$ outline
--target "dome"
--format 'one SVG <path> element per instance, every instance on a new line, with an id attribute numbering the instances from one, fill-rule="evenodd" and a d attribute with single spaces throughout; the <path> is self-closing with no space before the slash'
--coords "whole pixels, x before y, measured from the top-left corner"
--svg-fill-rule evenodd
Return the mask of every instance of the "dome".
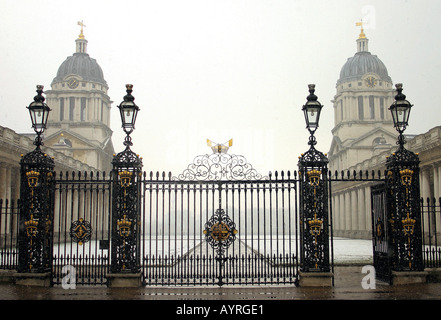
<path id="1" fill-rule="evenodd" d="M 84 37 L 82 29 L 79 37 L 75 40 L 76 44 L 76 51 L 73 55 L 68 57 L 60 66 L 58 70 L 57 74 L 52 83 L 59 82 L 63 81 L 66 76 L 71 75 L 77 75 L 82 76 L 83 80 L 95 82 L 103 84 L 107 87 L 107 83 L 104 78 L 102 69 L 98 64 L 95 59 L 91 58 L 87 52 L 87 45 L 88 41 Z"/>
<path id="2" fill-rule="evenodd" d="M 81 76 L 84 80 L 89 81 L 97 82 L 107 86 L 107 83 L 104 78 L 102 69 L 98 64 L 95 59 L 91 58 L 87 53 L 81 53 L 77 52 L 70 56 L 61 64 L 59 68 L 56 76 L 53 80 L 53 83 L 62 81 L 67 76 L 72 74 Z"/>
<path id="3" fill-rule="evenodd" d="M 358 52 L 344 64 L 340 72 L 340 77 L 336 84 L 349 81 L 357 80 L 361 79 L 364 74 L 368 73 L 374 73 L 379 76 L 381 80 L 391 81 L 391 78 L 389 77 L 387 69 L 383 62 L 375 55 L 372 55 L 370 52 L 364 51 Z"/>

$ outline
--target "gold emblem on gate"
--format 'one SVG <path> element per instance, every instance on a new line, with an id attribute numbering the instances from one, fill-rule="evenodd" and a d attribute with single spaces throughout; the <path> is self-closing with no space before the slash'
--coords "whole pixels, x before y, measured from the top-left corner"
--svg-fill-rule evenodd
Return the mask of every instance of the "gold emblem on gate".
<path id="1" fill-rule="evenodd" d="M 405 170 L 400 170 L 401 179 L 402 185 L 409 187 L 412 183 L 412 180 L 413 170 L 407 169 L 403 169 Z"/>
<path id="2" fill-rule="evenodd" d="M 131 221 L 127 220 L 127 216 L 125 215 L 124 214 L 123 219 L 117 221 L 117 224 L 119 229 L 119 233 L 121 237 L 125 238 L 129 236 L 132 223 Z"/>
<path id="3" fill-rule="evenodd" d="M 413 234 L 415 225 L 416 224 L 416 220 L 411 218 L 410 217 L 408 212 L 407 217 L 407 218 L 402 220 L 403 228 L 404 233 L 409 236 Z"/>
<path id="4" fill-rule="evenodd" d="M 70 231 L 70 235 L 73 241 L 79 243 L 77 244 L 81 245 L 87 242 L 91 239 L 92 228 L 90 222 L 86 221 L 82 218 L 81 218 L 77 221 L 72 222 L 71 228 Z"/>
<path id="5" fill-rule="evenodd" d="M 31 171 L 26 172 L 26 174 L 28 181 L 28 186 L 31 188 L 37 187 L 40 173 L 36 171 L 31 170 Z"/>
<path id="6" fill-rule="evenodd" d="M 24 222 L 27 236 L 30 237 L 34 237 L 37 235 L 38 231 L 38 221 L 33 219 L 33 215 L 31 214 L 30 220 L 28 220 Z"/>
<path id="7" fill-rule="evenodd" d="M 133 173 L 129 171 L 123 171 L 118 173 L 119 177 L 120 175 L 120 183 L 123 188 L 128 188 L 131 184 L 131 178 Z"/>
<path id="8" fill-rule="evenodd" d="M 212 238 L 216 241 L 225 241 L 229 238 L 231 234 L 230 229 L 226 223 L 222 222 L 216 222 L 210 229 L 210 234 Z M 237 231 L 235 228 L 232 233 L 237 235 Z M 202 232 L 206 235 L 208 233 L 207 229 Z"/>
<path id="9" fill-rule="evenodd" d="M 319 219 L 315 216 L 313 220 L 308 221 L 309 225 L 311 229 L 310 230 L 311 235 L 315 236 L 319 236 L 321 232 L 323 221 Z"/>
<path id="10" fill-rule="evenodd" d="M 310 185 L 316 187 L 319 185 L 320 181 L 320 177 L 322 172 L 319 170 L 315 170 L 315 169 L 307 172 L 307 176 L 309 177 L 309 181 Z"/>

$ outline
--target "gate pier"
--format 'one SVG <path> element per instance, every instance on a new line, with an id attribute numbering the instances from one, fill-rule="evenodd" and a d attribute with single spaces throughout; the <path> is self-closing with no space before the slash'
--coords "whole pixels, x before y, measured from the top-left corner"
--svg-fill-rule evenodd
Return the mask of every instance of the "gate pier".
<path id="1" fill-rule="evenodd" d="M 418 154 L 412 152 L 403 147 L 406 142 L 403 133 L 407 127 L 410 110 L 412 106 L 402 92 L 402 84 L 396 84 L 397 92 L 394 103 L 390 107 L 393 117 L 395 127 L 399 134 L 397 143 L 399 148 L 387 158 L 384 196 L 385 200 L 385 214 L 377 218 L 373 210 L 373 229 L 374 251 L 374 266 L 376 270 L 381 270 L 381 273 L 377 272 L 377 276 L 381 276 L 383 281 L 393 284 L 426 283 L 427 274 L 424 270 L 422 247 L 422 238 L 419 169 L 419 159 Z M 384 244 L 380 245 L 384 240 Z"/>
<path id="2" fill-rule="evenodd" d="M 332 286 L 333 282 L 333 274 L 330 267 L 329 246 L 329 234 L 330 226 L 328 216 L 328 158 L 321 152 L 315 149 L 316 141 L 314 134 L 318 126 L 320 113 L 322 106 L 317 100 L 315 93 L 315 85 L 309 85 L 309 86 L 309 95 L 306 103 L 303 107 L 308 131 L 310 132 L 310 136 L 309 141 L 310 149 L 299 157 L 298 165 L 299 169 L 300 203 L 301 264 L 299 284 L 302 286 Z"/>
<path id="3" fill-rule="evenodd" d="M 111 259 L 110 273 L 107 274 L 107 285 L 111 287 L 138 287 L 141 285 L 140 240 L 141 232 L 140 228 L 141 222 L 140 214 L 141 198 L 141 193 L 142 159 L 129 148 L 133 145 L 130 135 L 134 128 L 137 113 L 139 109 L 134 102 L 134 98 L 131 93 L 133 86 L 129 84 L 126 86 L 128 95 L 124 96 L 124 101 L 118 106 L 120 110 L 123 123 L 123 128 L 127 136 L 124 142 L 125 150 L 115 155 L 112 161 L 113 168 L 112 172 L 113 194 L 112 202 Z"/>

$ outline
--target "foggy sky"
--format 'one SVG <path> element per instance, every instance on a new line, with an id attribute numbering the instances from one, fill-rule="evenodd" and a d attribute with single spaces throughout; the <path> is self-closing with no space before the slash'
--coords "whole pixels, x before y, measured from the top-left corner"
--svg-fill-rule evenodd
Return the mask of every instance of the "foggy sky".
<path id="1" fill-rule="evenodd" d="M 441 48 L 439 39 L 441 4 L 436 0 L 353 1 L 235 0 L 96 1 L 32 0 L 13 1 L 1 0 L 0 57 L 0 106 L 2 114 L 0 125 L 8 127 L 19 133 L 32 132 L 27 109 L 35 94 L 35 85 L 42 84 L 47 91 L 62 62 L 75 52 L 75 40 L 81 31 L 76 21 L 84 20 L 84 34 L 88 42 L 88 52 L 102 67 L 112 102 L 111 128 L 116 152 L 123 151 L 123 136 L 117 107 L 125 94 L 125 83 L 132 83 L 136 103 L 141 108 L 133 137 L 133 149 L 143 157 L 145 170 L 181 172 L 198 154 L 212 153 L 206 145 L 207 138 L 217 142 L 234 141 L 230 153 L 243 155 L 260 172 L 296 169 L 299 154 L 307 150 L 308 134 L 301 109 L 306 100 L 309 83 L 315 83 L 318 99 L 324 106 L 317 138 L 317 149 L 327 153 L 330 146 L 334 121 L 332 103 L 341 67 L 356 51 L 356 40 L 361 30 L 354 24 L 362 18 L 374 18 L 374 23 L 365 28 L 370 51 L 384 62 L 394 83 L 402 82 L 407 99 L 414 104 L 407 133 L 420 134 L 440 124 L 441 109 L 438 105 L 441 68 L 440 58 Z"/>

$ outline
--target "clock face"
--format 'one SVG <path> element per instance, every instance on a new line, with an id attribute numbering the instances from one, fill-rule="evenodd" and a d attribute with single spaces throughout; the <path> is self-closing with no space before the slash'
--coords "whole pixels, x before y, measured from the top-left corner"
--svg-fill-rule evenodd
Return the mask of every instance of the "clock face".
<path id="1" fill-rule="evenodd" d="M 77 79 L 73 78 L 72 78 L 68 80 L 67 84 L 69 88 L 74 89 L 78 86 L 79 83 Z"/>
<path id="2" fill-rule="evenodd" d="M 370 76 L 365 79 L 366 83 L 367 86 L 369 87 L 373 87 L 377 84 L 377 80 L 374 77 Z"/>

